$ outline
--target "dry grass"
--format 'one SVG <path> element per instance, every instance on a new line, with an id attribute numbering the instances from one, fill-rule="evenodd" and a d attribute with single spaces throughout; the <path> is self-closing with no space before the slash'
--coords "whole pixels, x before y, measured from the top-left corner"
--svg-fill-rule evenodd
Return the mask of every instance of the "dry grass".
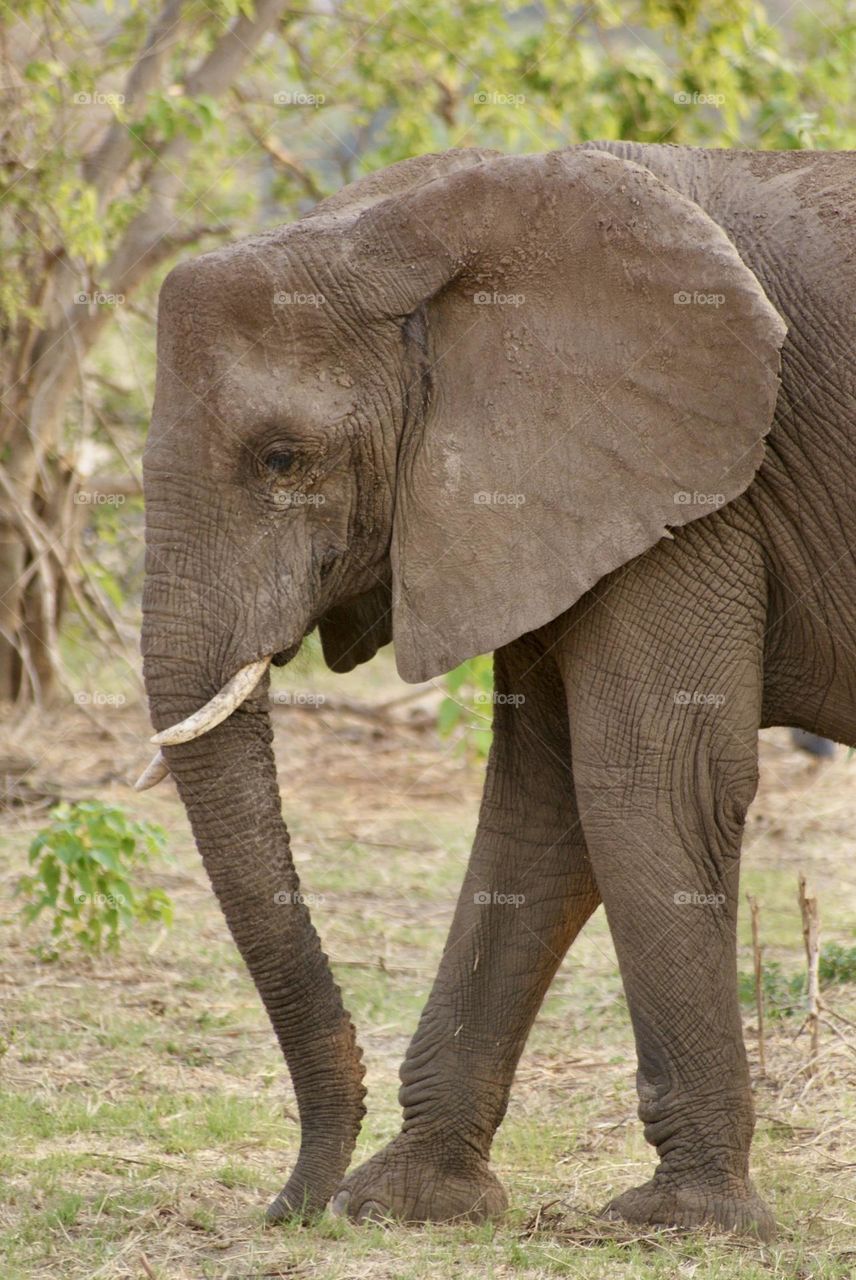
<path id="1" fill-rule="evenodd" d="M 29 780 L 69 796 L 96 795 L 167 826 L 169 859 L 148 874 L 176 900 L 173 930 L 137 930 L 117 960 L 37 962 L 8 897 L 42 814 L 13 810 L 0 825 L 0 875 L 4 889 L 2 994 L 5 1016 L 0 1274 L 6 1280 L 24 1277 L 184 1280 L 319 1276 L 334 1280 L 408 1280 L 431 1276 L 732 1277 L 845 1277 L 856 1272 L 856 987 L 830 988 L 817 1074 L 806 1077 L 807 1041 L 794 1018 L 773 1023 L 767 1039 L 767 1079 L 755 1081 L 758 1124 L 753 1160 L 756 1179 L 776 1209 L 781 1239 L 769 1249 L 701 1235 L 607 1229 L 592 1214 L 609 1196 L 649 1175 L 653 1162 L 635 1116 L 632 1041 L 609 933 L 599 911 L 564 964 L 532 1034 L 495 1150 L 495 1167 L 510 1189 L 514 1209 L 499 1226 L 413 1230 L 361 1228 L 326 1219 L 311 1228 L 263 1231 L 260 1213 L 288 1171 L 298 1143 L 294 1104 L 267 1024 L 210 893 L 172 785 L 139 797 L 126 786 L 146 757 L 147 725 L 138 707 L 99 713 L 107 735 L 73 709 L 16 737 L 15 748 L 37 761 Z M 434 974 L 469 848 L 480 789 L 479 769 L 426 727 L 417 705 L 405 703 L 384 724 L 342 711 L 276 710 L 281 784 L 305 889 L 323 897 L 315 914 L 367 1052 L 370 1113 L 356 1155 L 363 1158 L 397 1131 L 397 1068 Z M 822 938 L 854 945 L 856 866 L 853 861 L 854 769 L 844 754 L 820 768 L 790 750 L 785 732 L 764 734 L 762 787 L 749 819 L 743 888 L 759 896 L 765 957 L 796 973 L 804 963 L 796 891 L 798 869 L 805 869 L 820 899 Z M 349 683 L 313 676 L 313 687 L 353 697 L 390 697 L 400 690 L 383 662 Z M 748 910 L 742 912 L 740 969 L 751 971 Z M 754 1014 L 746 1008 L 749 1057 L 757 1061 Z"/>

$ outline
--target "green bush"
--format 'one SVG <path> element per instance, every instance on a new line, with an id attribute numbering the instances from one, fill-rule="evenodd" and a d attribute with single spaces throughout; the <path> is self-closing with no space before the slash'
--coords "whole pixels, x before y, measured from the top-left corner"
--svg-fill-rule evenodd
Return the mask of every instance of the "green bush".
<path id="1" fill-rule="evenodd" d="M 446 694 L 438 709 L 437 725 L 441 736 L 449 736 L 456 730 L 462 729 L 466 731 L 461 740 L 463 748 L 481 758 L 488 755 L 491 739 L 493 683 L 493 655 L 483 655 L 464 662 L 443 678 L 442 685 Z"/>
<path id="2" fill-rule="evenodd" d="M 762 966 L 762 991 L 765 1010 L 769 1018 L 774 1020 L 793 1016 L 805 1012 L 807 988 L 807 975 L 803 973 L 789 976 L 784 973 L 780 964 L 773 961 Z M 842 983 L 856 982 L 856 946 L 847 948 L 838 943 L 828 943 L 821 948 L 818 969 L 821 988 Z M 755 985 L 754 974 L 744 972 L 739 975 L 739 993 L 741 1002 L 747 1005 L 755 1005 Z"/>
<path id="3" fill-rule="evenodd" d="M 15 892 L 26 900 L 21 913 L 28 924 L 47 910 L 52 916 L 50 946 L 40 945 L 38 950 L 45 959 L 55 955 L 60 947 L 75 943 L 91 953 L 118 949 L 122 933 L 135 921 L 158 921 L 169 925 L 172 919 L 172 902 L 164 890 L 154 889 L 142 892 L 132 886 L 132 877 L 165 844 L 165 831 L 156 824 L 131 820 L 121 809 L 93 800 L 55 806 L 50 813 L 50 824 L 37 833 L 29 848 L 28 861 L 34 872 L 20 878 Z"/>
<path id="4" fill-rule="evenodd" d="M 772 1020 L 788 1018 L 804 1011 L 807 985 L 805 974 L 797 974 L 789 977 L 782 972 L 781 964 L 773 961 L 763 965 L 761 983 L 764 1007 L 767 1016 Z M 754 1005 L 756 999 L 754 973 L 740 973 L 739 978 L 739 993 L 741 1002 L 748 1005 Z"/>
<path id="5" fill-rule="evenodd" d="M 829 943 L 822 947 L 819 960 L 819 976 L 821 985 L 840 983 L 856 982 L 856 946 L 847 948 L 838 943 Z"/>

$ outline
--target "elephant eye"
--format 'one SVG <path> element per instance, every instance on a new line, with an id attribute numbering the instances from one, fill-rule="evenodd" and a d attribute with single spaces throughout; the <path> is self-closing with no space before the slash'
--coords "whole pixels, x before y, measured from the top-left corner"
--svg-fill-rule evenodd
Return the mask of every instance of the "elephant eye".
<path id="1" fill-rule="evenodd" d="M 263 461 L 266 468 L 271 472 L 277 475 L 281 475 L 286 473 L 293 467 L 295 460 L 295 455 L 287 449 L 278 448 L 270 451 L 264 455 Z"/>

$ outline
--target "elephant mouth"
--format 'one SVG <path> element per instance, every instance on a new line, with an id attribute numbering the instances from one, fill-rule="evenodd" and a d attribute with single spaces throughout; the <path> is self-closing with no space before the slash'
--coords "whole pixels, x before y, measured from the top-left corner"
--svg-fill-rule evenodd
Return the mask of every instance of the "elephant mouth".
<path id="1" fill-rule="evenodd" d="M 294 658 L 302 643 L 301 639 L 284 648 L 268 654 L 247 664 L 238 670 L 205 705 L 181 721 L 155 734 L 150 740 L 159 748 L 152 760 L 134 784 L 136 791 L 151 789 L 171 773 L 162 752 L 161 747 L 182 744 L 199 738 L 229 717 L 253 692 L 271 665 L 284 666 Z"/>
<path id="2" fill-rule="evenodd" d="M 184 719 L 155 734 L 151 740 L 159 749 L 135 784 L 135 789 L 139 791 L 148 789 L 156 785 L 168 775 L 170 770 L 162 752 L 163 746 L 175 746 L 198 739 L 228 718 L 250 697 L 276 657 L 289 651 L 285 649 L 276 655 L 268 654 L 241 667 L 206 704 Z"/>
<path id="3" fill-rule="evenodd" d="M 280 667 L 287 665 L 295 657 L 301 646 L 303 640 L 300 640 L 287 647 L 274 653 L 271 658 L 271 663 L 273 666 Z"/>
<path id="4" fill-rule="evenodd" d="M 248 699 L 268 670 L 273 656 L 268 654 L 241 667 L 205 705 L 181 721 L 155 734 L 150 740 L 159 747 L 179 745 L 199 738 L 224 721 Z"/>

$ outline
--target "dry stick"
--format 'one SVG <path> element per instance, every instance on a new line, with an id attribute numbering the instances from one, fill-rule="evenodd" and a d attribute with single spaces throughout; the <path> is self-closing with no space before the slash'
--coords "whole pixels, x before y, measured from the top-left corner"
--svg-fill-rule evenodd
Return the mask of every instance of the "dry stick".
<path id="1" fill-rule="evenodd" d="M 833 1009 L 824 1001 L 820 1003 L 823 1011 L 839 1021 L 843 1022 L 845 1025 L 856 1028 L 856 1022 L 845 1017 Z"/>
<path id="2" fill-rule="evenodd" d="M 397 725 L 403 723 L 389 714 L 395 708 L 418 700 L 434 693 L 433 688 L 420 688 L 377 704 L 367 704 L 348 699 L 324 695 L 323 701 L 305 702 L 277 702 L 277 690 L 272 695 L 271 700 L 274 707 L 284 706 L 293 710 L 311 713 L 324 712 L 335 712 Z"/>
<path id="3" fill-rule="evenodd" d="M 802 916 L 803 932 L 808 968 L 808 1009 L 807 1024 L 810 1030 L 810 1059 L 805 1073 L 810 1077 L 814 1075 L 818 1055 L 820 1010 L 819 989 L 819 919 L 817 899 L 807 895 L 807 884 L 805 875 L 801 870 L 798 882 L 798 897 Z"/>
<path id="4" fill-rule="evenodd" d="M 832 1023 L 828 1023 L 827 1027 L 852 1053 L 856 1054 L 856 1044 L 849 1039 Z M 831 1012 L 826 1004 L 821 1001 L 821 1008 L 826 1014 Z"/>
<path id="5" fill-rule="evenodd" d="M 756 1005 L 757 1011 L 759 1067 L 761 1077 L 766 1078 L 764 1008 L 763 995 L 762 950 L 760 940 L 759 917 L 759 908 L 757 898 L 751 895 L 746 895 L 750 907 L 751 917 Z"/>
<path id="6" fill-rule="evenodd" d="M 140 1253 L 140 1263 L 148 1280 L 157 1280 L 156 1274 L 148 1260 L 145 1254 Z"/>

